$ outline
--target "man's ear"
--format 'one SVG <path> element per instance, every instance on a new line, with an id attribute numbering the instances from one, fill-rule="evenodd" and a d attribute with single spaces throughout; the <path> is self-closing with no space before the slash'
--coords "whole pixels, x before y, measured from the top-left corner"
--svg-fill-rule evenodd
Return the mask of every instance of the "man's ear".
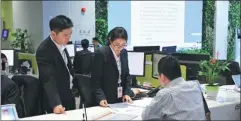
<path id="1" fill-rule="evenodd" d="M 55 37 L 57 35 L 56 32 L 52 31 L 50 31 L 50 35 L 53 37 Z"/>

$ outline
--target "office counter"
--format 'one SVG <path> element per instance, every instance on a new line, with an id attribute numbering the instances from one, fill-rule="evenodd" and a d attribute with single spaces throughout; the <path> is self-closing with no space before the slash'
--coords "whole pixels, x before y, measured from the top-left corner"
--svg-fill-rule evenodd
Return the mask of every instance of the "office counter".
<path id="1" fill-rule="evenodd" d="M 219 100 L 217 101 L 206 99 L 208 105 L 211 112 L 211 119 L 214 120 L 240 120 L 240 93 L 235 91 L 226 89 L 224 88 L 225 89 L 220 89 L 218 96 Z M 86 108 L 87 112 L 88 120 L 92 120 L 96 119 L 96 116 L 103 115 L 107 112 L 119 113 L 124 114 L 133 115 L 137 116 L 132 120 L 140 120 L 141 118 L 141 113 L 145 106 L 144 104 L 147 104 L 151 102 L 151 98 L 144 98 L 140 100 L 133 101 L 133 104 L 120 103 L 114 104 L 110 104 L 110 108 L 105 108 L 97 106 L 96 107 Z M 19 120 L 82 120 L 82 114 L 83 110 L 82 109 L 78 109 L 76 110 L 68 111 L 67 110 L 65 114 L 58 114 L 60 115 L 54 114 L 49 114 L 32 117 L 24 118 Z M 206 97 L 205 93 L 203 97 Z"/>

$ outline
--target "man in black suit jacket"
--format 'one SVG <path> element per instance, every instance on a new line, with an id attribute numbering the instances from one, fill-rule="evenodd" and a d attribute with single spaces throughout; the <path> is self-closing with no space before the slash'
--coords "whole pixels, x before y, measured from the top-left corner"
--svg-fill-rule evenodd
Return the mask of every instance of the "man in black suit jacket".
<path id="1" fill-rule="evenodd" d="M 66 107 L 66 110 L 70 110 L 75 109 L 75 101 L 74 96 L 71 90 L 73 76 L 71 71 L 72 69 L 72 64 L 68 53 L 65 47 L 65 45 L 69 42 L 70 36 L 71 38 L 73 24 L 71 20 L 67 17 L 62 15 L 59 15 L 50 20 L 49 26 L 51 31 L 50 36 L 41 43 L 37 50 L 36 55 L 36 59 L 38 64 L 39 72 L 39 78 L 43 86 L 43 98 L 44 106 L 45 110 L 49 113 L 53 112 L 57 114 L 64 113 Z"/>
<path id="2" fill-rule="evenodd" d="M 121 27 L 117 27 L 115 28 L 114 28 L 110 36 L 110 45 L 105 47 L 100 48 L 100 50 L 96 52 L 94 57 L 92 70 L 91 77 L 92 82 L 94 82 L 95 90 L 95 94 L 96 100 L 99 105 L 104 107 L 108 106 L 108 103 L 116 103 L 122 101 L 132 102 L 130 95 L 132 94 L 130 88 L 130 80 L 131 78 L 129 72 L 128 61 L 127 52 L 124 48 L 126 45 L 127 37 L 127 33 L 125 29 Z"/>
<path id="3" fill-rule="evenodd" d="M 91 67 L 92 57 L 93 59 L 92 55 L 94 54 L 90 53 L 92 52 L 88 50 L 89 44 L 89 40 L 85 39 L 84 38 L 81 42 L 81 47 L 82 45 L 83 50 L 76 52 L 74 59 L 73 65 L 74 67 L 74 72 L 80 74 L 90 74 L 91 72 Z"/>

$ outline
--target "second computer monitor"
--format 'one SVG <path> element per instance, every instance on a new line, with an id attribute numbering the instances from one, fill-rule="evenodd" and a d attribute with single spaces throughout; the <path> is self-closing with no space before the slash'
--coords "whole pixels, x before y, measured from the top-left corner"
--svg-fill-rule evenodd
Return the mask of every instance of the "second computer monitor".
<path id="1" fill-rule="evenodd" d="M 144 76 L 145 70 L 144 72 L 145 68 L 145 53 L 143 52 L 137 52 L 129 51 L 128 54 L 128 63 L 129 67 L 130 75 L 137 76 Z"/>
<path id="2" fill-rule="evenodd" d="M 14 66 L 14 50 L 1 50 L 1 54 L 2 52 L 5 56 L 6 55 L 9 66 Z"/>
<path id="3" fill-rule="evenodd" d="M 77 52 L 83 50 L 82 46 L 80 45 L 82 44 L 75 44 L 75 51 Z M 92 52 L 96 51 L 95 50 L 94 45 L 90 44 L 92 45 L 89 45 L 88 50 Z"/>
<path id="4" fill-rule="evenodd" d="M 158 74 L 159 76 L 158 71 L 158 63 L 160 59 L 168 55 L 168 54 L 161 52 L 156 52 L 158 53 L 153 53 L 152 56 L 152 77 L 154 78 L 158 78 Z"/>
<path id="5" fill-rule="evenodd" d="M 67 47 L 66 48 L 68 52 L 70 57 L 74 57 L 75 55 L 75 45 L 73 44 L 69 44 L 65 46 Z"/>
<path id="6" fill-rule="evenodd" d="M 177 46 L 165 46 L 167 47 L 162 47 L 162 52 L 167 53 L 172 53 L 176 52 L 176 50 Z"/>

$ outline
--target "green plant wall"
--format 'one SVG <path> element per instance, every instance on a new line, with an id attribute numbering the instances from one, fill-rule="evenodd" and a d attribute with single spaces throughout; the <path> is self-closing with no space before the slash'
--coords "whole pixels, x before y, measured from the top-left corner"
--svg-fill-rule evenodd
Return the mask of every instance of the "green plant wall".
<path id="1" fill-rule="evenodd" d="M 213 56 L 213 50 L 214 34 L 214 22 L 215 18 L 214 20 L 215 10 L 215 1 L 213 0 L 207 0 L 203 1 L 203 15 L 202 19 L 203 17 L 202 24 L 202 49 L 205 51 L 209 52 L 211 56 L 212 54 Z"/>
<path id="2" fill-rule="evenodd" d="M 230 60 L 234 60 L 234 55 L 235 43 L 236 37 L 235 39 L 236 29 L 239 28 L 240 28 L 240 1 L 232 0 L 230 0 L 229 3 L 229 16 L 228 21 L 229 19 L 228 34 L 228 42 L 227 55 L 227 59 Z"/>
<path id="3" fill-rule="evenodd" d="M 106 44 L 106 39 L 108 31 L 108 9 L 107 11 L 108 7 L 108 0 L 96 0 L 95 2 L 95 6 L 96 10 L 95 8 L 96 24 L 95 22 L 96 26 L 96 37 L 98 37 L 100 41 L 101 44 L 104 45 Z"/>

